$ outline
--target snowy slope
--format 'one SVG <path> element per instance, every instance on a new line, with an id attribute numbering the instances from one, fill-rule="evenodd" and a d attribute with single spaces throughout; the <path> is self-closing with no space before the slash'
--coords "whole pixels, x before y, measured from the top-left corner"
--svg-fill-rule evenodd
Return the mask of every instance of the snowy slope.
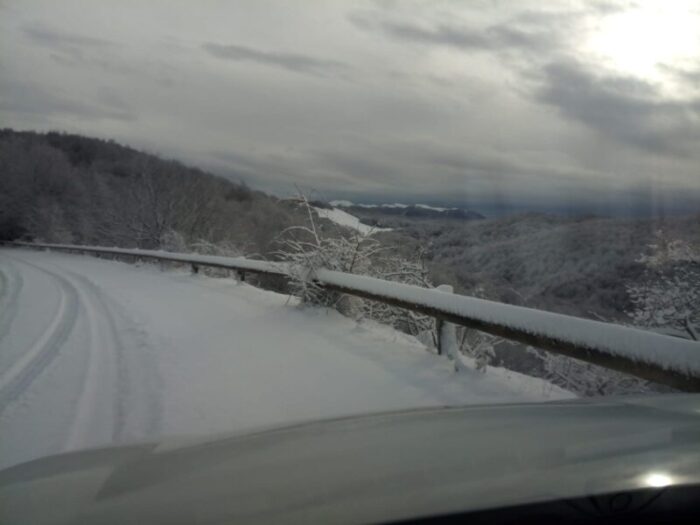
<path id="1" fill-rule="evenodd" d="M 344 211 L 337 208 L 329 209 L 314 207 L 314 209 L 320 217 L 325 218 L 339 225 L 353 229 L 365 235 L 383 231 L 391 231 L 391 229 L 374 227 L 361 223 L 358 218 Z"/>
<path id="2" fill-rule="evenodd" d="M 37 457 L 66 450 L 175 435 L 200 435 L 241 431 L 304 420 L 412 407 L 557 399 L 570 395 L 539 380 L 493 368 L 484 375 L 476 373 L 453 374 L 447 361 L 426 352 L 416 340 L 383 326 L 359 324 L 327 310 L 298 310 L 285 296 L 226 280 L 190 275 L 182 271 L 161 272 L 153 265 L 136 266 L 82 256 L 0 248 L 0 468 Z"/>
<path id="3" fill-rule="evenodd" d="M 336 207 L 349 207 L 372 208 L 406 208 L 413 207 L 442 212 L 452 210 L 456 210 L 459 208 L 449 207 L 437 207 L 424 204 L 408 204 L 398 203 L 376 204 L 368 204 L 354 203 L 348 200 L 334 200 L 329 202 L 330 205 Z"/>
<path id="4" fill-rule="evenodd" d="M 328 202 L 331 206 L 340 207 L 350 207 L 373 208 L 383 207 L 386 208 L 406 208 L 410 205 L 399 203 L 375 204 L 369 204 L 355 203 L 351 201 L 345 200 L 336 200 Z"/>

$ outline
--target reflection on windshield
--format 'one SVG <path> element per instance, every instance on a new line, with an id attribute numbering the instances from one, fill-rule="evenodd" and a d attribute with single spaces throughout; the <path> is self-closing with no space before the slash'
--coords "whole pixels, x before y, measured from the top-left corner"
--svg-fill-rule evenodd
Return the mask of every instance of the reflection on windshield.
<path id="1" fill-rule="evenodd" d="M 106 2 L 0 1 L 0 198 L 0 469 L 49 455 L 104 446 L 245 433 L 311 421 L 432 407 L 542 403 L 627 395 L 656 396 L 700 391 L 700 90 L 700 14 L 694 2 L 539 2 L 495 3 L 350 0 L 299 5 L 288 2 Z M 565 450 L 572 457 L 607 447 L 611 456 L 629 449 L 629 441 L 608 435 Z M 657 488 L 676 484 L 678 474 L 661 470 L 648 472 L 638 483 Z"/>
<path id="2" fill-rule="evenodd" d="M 670 475 L 663 473 L 658 472 L 654 472 L 649 474 L 644 478 L 644 482 L 647 486 L 652 487 L 658 488 L 667 486 L 673 484 L 673 479 Z"/>

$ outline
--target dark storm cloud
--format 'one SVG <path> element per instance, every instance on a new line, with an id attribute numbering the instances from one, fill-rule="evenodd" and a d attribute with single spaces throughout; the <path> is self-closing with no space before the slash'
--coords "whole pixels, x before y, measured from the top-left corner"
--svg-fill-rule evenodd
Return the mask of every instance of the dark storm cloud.
<path id="1" fill-rule="evenodd" d="M 241 62 L 251 62 L 266 66 L 279 68 L 298 73 L 316 75 L 330 75 L 337 74 L 347 69 L 347 65 L 339 61 L 322 59 L 308 55 L 275 51 L 266 51 L 238 45 L 223 45 L 212 43 L 205 43 L 202 48 L 212 56 L 220 59 Z"/>
<path id="2" fill-rule="evenodd" d="M 693 120 L 700 117 L 698 102 L 678 102 L 662 98 L 654 86 L 641 80 L 608 74 L 602 74 L 577 62 L 570 60 L 551 63 L 544 68 L 541 87 L 537 95 L 540 101 L 557 108 L 562 115 L 618 141 L 650 151 L 666 154 L 690 153 L 689 144 L 700 138 Z"/>

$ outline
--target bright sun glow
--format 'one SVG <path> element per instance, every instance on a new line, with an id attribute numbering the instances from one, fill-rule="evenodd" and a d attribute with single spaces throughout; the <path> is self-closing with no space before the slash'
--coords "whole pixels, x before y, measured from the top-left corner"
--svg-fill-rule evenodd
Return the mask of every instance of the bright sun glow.
<path id="1" fill-rule="evenodd" d="M 644 484 L 650 487 L 661 488 L 669 485 L 673 482 L 672 478 L 668 475 L 663 473 L 649 473 L 644 479 Z"/>
<path id="2" fill-rule="evenodd" d="M 694 10 L 698 5 L 696 1 L 670 0 L 651 1 L 650 0 L 626 11 L 610 15 L 601 20 L 592 33 L 586 46 L 587 50 L 600 57 L 616 70 L 639 77 L 653 79 L 659 76 L 658 64 L 667 64 L 696 58 L 700 50 L 700 18 Z"/>

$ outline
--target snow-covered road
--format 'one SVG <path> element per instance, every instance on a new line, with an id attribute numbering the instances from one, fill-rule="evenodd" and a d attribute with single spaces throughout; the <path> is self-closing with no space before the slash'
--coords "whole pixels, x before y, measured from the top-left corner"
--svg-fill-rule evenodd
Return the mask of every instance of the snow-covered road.
<path id="1" fill-rule="evenodd" d="M 161 272 L 153 265 L 139 266 L 81 256 L 0 248 L 0 468 L 48 454 L 94 446 L 178 435 L 204 435 L 241 431 L 304 420 L 411 407 L 556 399 L 570 395 L 541 381 L 493 368 L 486 374 L 452 372 L 447 361 L 427 352 L 416 340 L 383 326 L 357 323 L 334 312 L 294 308 L 288 297 L 224 279 L 214 279 L 176 271 Z"/>

